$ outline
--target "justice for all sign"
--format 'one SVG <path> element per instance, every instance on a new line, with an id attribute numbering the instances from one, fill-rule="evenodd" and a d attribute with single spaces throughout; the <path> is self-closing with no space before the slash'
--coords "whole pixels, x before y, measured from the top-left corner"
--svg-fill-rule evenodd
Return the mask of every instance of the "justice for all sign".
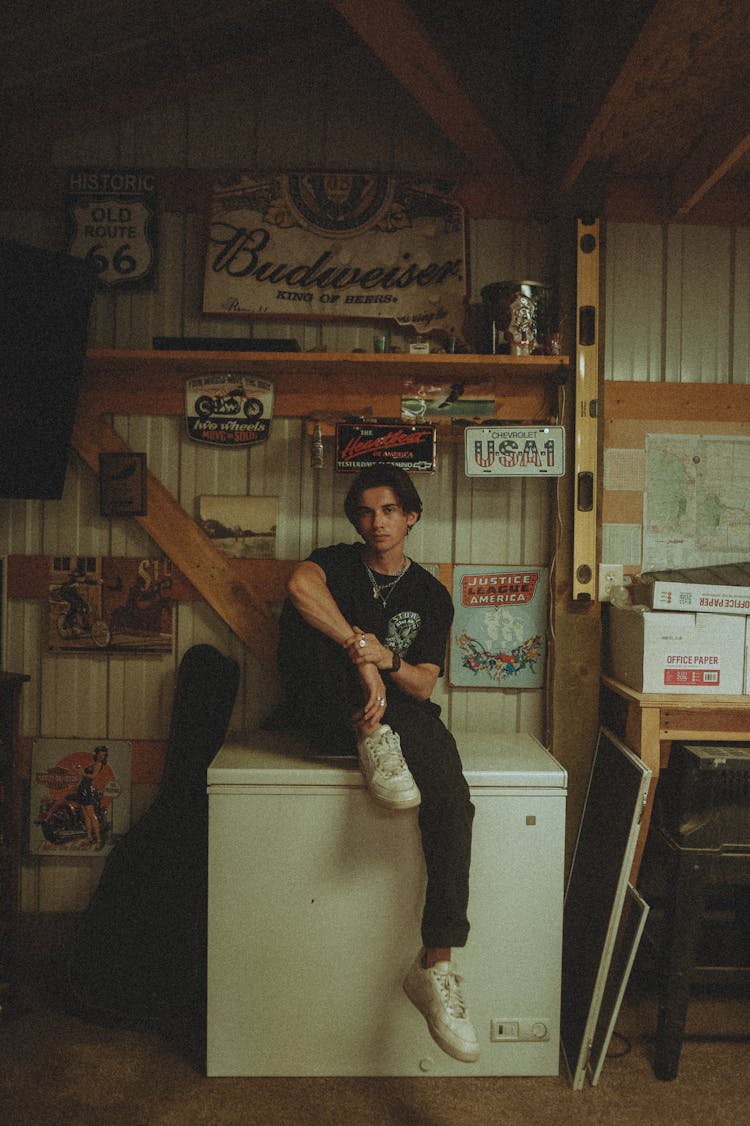
<path id="1" fill-rule="evenodd" d="M 389 318 L 422 332 L 438 329 L 461 335 L 467 274 L 463 209 L 434 185 L 403 180 L 393 176 L 366 173 L 294 172 L 269 175 L 237 174 L 214 185 L 204 278 L 203 312 L 217 314 L 319 318 Z"/>
<path id="2" fill-rule="evenodd" d="M 453 597 L 455 609 L 450 656 L 450 684 L 463 687 L 538 688 L 543 686 L 546 649 L 547 569 L 531 567 L 494 567 L 463 565 L 453 567 Z"/>
<path id="3" fill-rule="evenodd" d="M 68 250 L 73 255 L 93 262 L 97 270 L 99 284 L 108 288 L 153 288 L 156 256 L 156 178 L 154 172 L 132 169 L 84 169 L 69 170 L 66 177 L 67 201 Z"/>

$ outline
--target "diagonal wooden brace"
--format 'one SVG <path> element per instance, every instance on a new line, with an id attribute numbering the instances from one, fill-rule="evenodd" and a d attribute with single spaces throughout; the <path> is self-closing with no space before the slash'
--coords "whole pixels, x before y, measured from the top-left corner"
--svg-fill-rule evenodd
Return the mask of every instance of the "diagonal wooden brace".
<path id="1" fill-rule="evenodd" d="M 202 530 L 154 475 L 147 472 L 147 516 L 132 516 L 180 570 L 250 651 L 259 658 L 267 659 L 269 651 L 275 648 L 278 637 L 278 627 L 275 619 L 253 589 L 234 569 L 231 560 L 220 552 Z M 96 413 L 87 407 L 86 397 L 81 396 L 72 438 L 73 447 L 82 459 L 95 473 L 99 473 L 99 453 L 104 452 L 128 452 L 129 448 L 122 438 Z"/>

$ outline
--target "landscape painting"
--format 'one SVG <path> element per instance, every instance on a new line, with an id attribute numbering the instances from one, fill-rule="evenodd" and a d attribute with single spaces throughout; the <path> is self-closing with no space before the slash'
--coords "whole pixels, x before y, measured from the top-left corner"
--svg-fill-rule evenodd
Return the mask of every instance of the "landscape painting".
<path id="1" fill-rule="evenodd" d="M 203 530 L 223 553 L 234 558 L 261 559 L 272 559 L 276 557 L 276 534 L 278 514 L 278 497 L 252 497 L 233 495 L 198 496 L 198 521 Z"/>

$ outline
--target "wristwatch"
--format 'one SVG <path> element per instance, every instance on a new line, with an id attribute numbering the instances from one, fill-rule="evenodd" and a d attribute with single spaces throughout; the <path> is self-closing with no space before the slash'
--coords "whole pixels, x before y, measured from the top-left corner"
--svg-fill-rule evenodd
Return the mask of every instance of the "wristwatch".
<path id="1" fill-rule="evenodd" d="M 388 672 L 393 673 L 397 672 L 401 665 L 401 658 L 399 653 L 393 650 L 392 657 L 392 665 Z"/>

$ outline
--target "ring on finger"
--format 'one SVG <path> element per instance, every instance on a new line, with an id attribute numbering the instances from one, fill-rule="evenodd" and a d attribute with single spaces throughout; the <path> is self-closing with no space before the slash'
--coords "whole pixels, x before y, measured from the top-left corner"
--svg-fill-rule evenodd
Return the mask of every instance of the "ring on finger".
<path id="1" fill-rule="evenodd" d="M 378 697 L 378 702 L 381 706 L 385 707 L 386 702 L 385 697 Z"/>
<path id="2" fill-rule="evenodd" d="M 366 640 L 364 637 L 360 637 L 358 641 L 358 646 L 363 649 L 366 645 Z"/>

